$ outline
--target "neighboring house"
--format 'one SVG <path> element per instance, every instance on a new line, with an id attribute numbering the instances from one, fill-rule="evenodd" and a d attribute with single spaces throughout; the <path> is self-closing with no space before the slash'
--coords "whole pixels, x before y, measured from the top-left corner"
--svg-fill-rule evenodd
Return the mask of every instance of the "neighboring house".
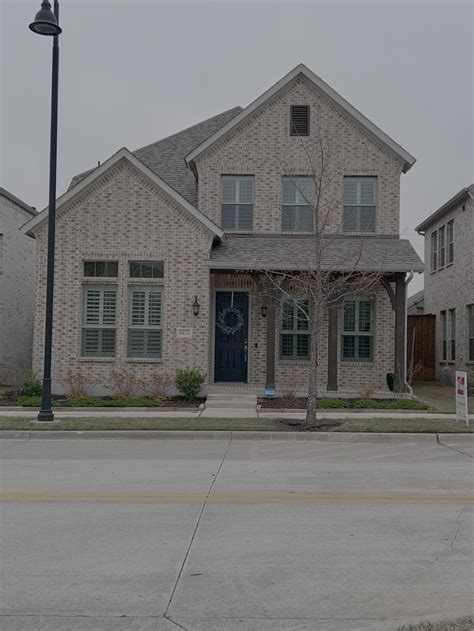
<path id="1" fill-rule="evenodd" d="M 33 320 L 35 305 L 36 273 L 36 243 L 19 230 L 26 222 L 36 215 L 36 211 L 31 207 L 4 189 L 0 187 L 0 384 L 10 385 L 12 381 L 17 380 L 20 372 L 31 370 L 33 329 Z"/>
<path id="2" fill-rule="evenodd" d="M 437 375 L 441 376 L 442 369 L 450 374 L 452 380 L 456 369 L 474 373 L 474 190 L 474 183 L 461 190 L 419 225 L 416 230 L 425 236 L 425 253 L 426 267 L 424 285 L 424 313 L 436 315 L 437 323 Z"/>
<path id="3" fill-rule="evenodd" d="M 420 315 L 424 314 L 424 290 L 420 290 L 420 291 L 414 294 L 408 298 L 407 303 L 407 315 Z"/>
<path id="4" fill-rule="evenodd" d="M 53 366 L 54 391 L 62 391 L 68 371 L 87 375 L 93 392 L 108 392 L 113 384 L 113 371 L 126 370 L 145 380 L 160 370 L 173 376 L 177 368 L 195 367 L 207 374 L 206 389 L 217 383 L 245 383 L 256 392 L 275 385 L 278 393 L 292 388 L 305 391 L 310 363 L 308 323 L 301 321 L 291 301 L 281 309 L 265 302 L 258 284 L 264 269 L 299 270 L 315 256 L 307 203 L 300 191 L 314 186 L 308 154 L 316 144 L 321 127 L 333 160 L 330 184 L 323 194 L 334 201 L 334 216 L 326 232 L 336 234 L 323 264 L 336 274 L 356 266 L 361 272 L 382 271 L 384 279 L 368 295 L 346 298 L 340 318 L 335 308 L 326 314 L 320 334 L 321 361 L 317 372 L 321 392 L 355 393 L 368 388 L 387 393 L 386 375 L 394 372 L 395 361 L 405 365 L 406 272 L 422 271 L 424 266 L 408 241 L 399 238 L 400 175 L 412 166 L 415 159 L 301 63 L 245 109 L 235 108 L 132 153 L 124 147 L 97 168 L 75 177 L 68 191 L 58 199 Z M 34 370 L 42 370 L 47 221 L 47 208 L 24 228 L 38 243 L 39 270 L 34 352 Z"/>

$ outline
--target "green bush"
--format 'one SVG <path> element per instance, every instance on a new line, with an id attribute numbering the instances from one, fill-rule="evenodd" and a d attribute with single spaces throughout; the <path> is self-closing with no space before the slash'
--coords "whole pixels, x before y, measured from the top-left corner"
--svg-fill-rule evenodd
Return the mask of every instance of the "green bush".
<path id="1" fill-rule="evenodd" d="M 349 408 L 349 403 L 341 399 L 335 398 L 322 398 L 317 400 L 316 405 L 317 409 L 328 409 L 345 408 Z"/>
<path id="2" fill-rule="evenodd" d="M 160 407 L 161 402 L 144 397 L 139 397 L 127 399 L 105 399 L 95 396 L 85 396 L 81 397 L 76 397 L 69 399 L 69 405 L 73 407 Z"/>
<path id="3" fill-rule="evenodd" d="M 36 376 L 34 373 L 28 373 L 24 378 L 21 391 L 23 396 L 30 397 L 34 397 L 36 396 L 41 397 L 42 393 L 42 384 L 40 380 Z"/>
<path id="4" fill-rule="evenodd" d="M 427 408 L 426 404 L 414 401 L 402 399 L 384 402 L 375 400 L 365 399 L 359 399 L 353 403 L 353 408 L 364 409 L 407 409 L 422 410 Z"/>
<path id="5" fill-rule="evenodd" d="M 178 369 L 176 372 L 175 384 L 178 389 L 183 395 L 186 400 L 191 400 L 195 399 L 201 387 L 205 380 L 205 375 L 198 370 L 186 368 L 188 369 Z"/>
<path id="6" fill-rule="evenodd" d="M 17 404 L 26 407 L 41 407 L 41 396 L 30 396 L 22 395 L 17 398 Z M 51 402 L 52 406 L 56 406 L 58 401 L 52 400 Z"/>

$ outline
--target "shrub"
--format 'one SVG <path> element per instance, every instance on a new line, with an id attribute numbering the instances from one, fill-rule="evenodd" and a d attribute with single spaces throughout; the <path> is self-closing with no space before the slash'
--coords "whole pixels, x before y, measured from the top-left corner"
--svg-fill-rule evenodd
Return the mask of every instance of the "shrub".
<path id="1" fill-rule="evenodd" d="M 86 377 L 79 373 L 74 373 L 70 370 L 64 380 L 64 381 L 68 387 L 67 398 L 70 399 L 86 396 L 86 387 L 89 383 Z"/>
<path id="2" fill-rule="evenodd" d="M 359 390 L 359 394 L 361 399 L 371 399 L 375 392 L 375 388 L 368 386 L 367 387 L 363 387 Z"/>
<path id="3" fill-rule="evenodd" d="M 117 399 L 129 399 L 134 398 L 138 395 L 138 391 L 145 387 L 144 381 L 138 378 L 132 373 L 125 370 L 113 370 L 111 374 L 112 374 L 114 398 Z"/>
<path id="4" fill-rule="evenodd" d="M 22 388 L 22 394 L 28 397 L 41 397 L 42 393 L 42 384 L 41 382 L 34 373 L 30 372 L 25 377 L 23 381 Z"/>
<path id="5" fill-rule="evenodd" d="M 429 407 L 425 404 L 420 402 L 404 399 L 392 401 L 386 404 L 387 409 L 410 409 L 423 410 Z"/>
<path id="6" fill-rule="evenodd" d="M 149 394 L 151 400 L 160 403 L 166 401 L 167 397 L 167 389 L 171 386 L 172 382 L 171 377 L 167 373 L 155 372 L 149 378 L 146 383 L 146 390 Z"/>
<path id="7" fill-rule="evenodd" d="M 316 405 L 317 409 L 326 409 L 345 408 L 349 407 L 349 403 L 341 399 L 335 398 L 322 398 L 317 400 Z"/>
<path id="8" fill-rule="evenodd" d="M 15 398 L 22 393 L 23 385 L 27 375 L 31 374 L 30 364 L 27 362 L 18 362 L 17 364 L 9 367 L 3 371 L 1 379 L 8 387 L 8 394 L 13 398 Z"/>
<path id="9" fill-rule="evenodd" d="M 389 390 L 393 392 L 394 390 L 394 374 L 392 373 L 387 373 L 386 376 L 386 380 L 387 386 L 389 389 Z"/>
<path id="10" fill-rule="evenodd" d="M 353 407 L 355 408 L 370 409 L 372 408 L 377 409 L 382 409 L 385 405 L 381 402 L 369 399 L 358 399 L 353 403 Z"/>
<path id="11" fill-rule="evenodd" d="M 17 398 L 17 404 L 26 407 L 41 407 L 41 395 L 35 396 L 30 396 L 22 395 Z M 52 400 L 51 403 L 52 406 L 56 406 L 58 401 Z"/>
<path id="12" fill-rule="evenodd" d="M 86 396 L 82 397 L 70 398 L 69 405 L 73 407 L 159 407 L 161 403 L 145 397 L 138 397 L 127 399 L 104 399 L 94 396 Z"/>
<path id="13" fill-rule="evenodd" d="M 183 395 L 186 400 L 191 400 L 195 399 L 201 387 L 205 380 L 205 375 L 198 370 L 186 368 L 188 369 L 177 369 L 175 383 L 178 389 Z"/>

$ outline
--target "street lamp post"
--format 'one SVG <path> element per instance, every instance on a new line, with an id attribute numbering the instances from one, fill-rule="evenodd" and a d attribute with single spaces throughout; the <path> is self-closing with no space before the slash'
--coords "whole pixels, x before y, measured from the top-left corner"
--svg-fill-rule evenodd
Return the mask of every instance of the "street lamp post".
<path id="1" fill-rule="evenodd" d="M 51 123 L 50 138 L 50 166 L 49 189 L 48 239 L 47 262 L 46 307 L 44 349 L 44 361 L 43 384 L 41 410 L 38 415 L 38 421 L 54 421 L 51 403 L 51 367 L 52 345 L 53 307 L 55 237 L 56 203 L 57 139 L 58 99 L 59 34 L 63 31 L 59 26 L 59 0 L 54 0 L 54 13 L 52 12 L 50 2 L 43 0 L 40 11 L 36 14 L 35 19 L 29 26 L 32 31 L 41 35 L 53 36 L 52 61 Z"/>

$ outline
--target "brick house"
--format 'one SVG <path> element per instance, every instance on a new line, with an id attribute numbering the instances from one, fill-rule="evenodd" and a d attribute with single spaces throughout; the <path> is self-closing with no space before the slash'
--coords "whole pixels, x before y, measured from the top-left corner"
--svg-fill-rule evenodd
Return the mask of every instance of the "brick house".
<path id="1" fill-rule="evenodd" d="M 35 307 L 36 267 L 36 243 L 19 230 L 29 220 L 36 215 L 36 210 L 0 186 L 0 384 L 12 385 L 26 371 L 31 369 L 33 333 L 33 319 Z"/>
<path id="2" fill-rule="evenodd" d="M 453 382 L 455 370 L 467 370 L 474 378 L 474 191 L 474 183 L 462 189 L 420 224 L 416 230 L 425 237 L 425 256 L 427 263 L 424 284 L 424 313 L 436 315 L 436 362 L 437 376 L 441 377 L 442 371 L 445 379 Z"/>
<path id="3" fill-rule="evenodd" d="M 405 365 L 406 273 L 423 270 L 423 265 L 408 241 L 399 238 L 399 178 L 416 160 L 311 71 L 302 63 L 244 109 L 237 107 L 134 152 L 124 148 L 96 168 L 73 178 L 69 190 L 58 199 L 53 366 L 54 391 L 61 391 L 67 371 L 87 374 L 95 392 L 108 392 L 113 369 L 127 369 L 143 379 L 160 369 L 172 375 L 178 367 L 195 367 L 207 374 L 206 389 L 218 384 L 243 384 L 257 392 L 268 386 L 305 391 L 310 363 L 307 324 L 300 322 L 291 303 L 280 306 L 268 302 L 259 291 L 258 279 L 265 268 L 295 270 L 306 265 L 313 255 L 308 200 L 302 192 L 315 190 L 307 153 L 322 128 L 332 155 L 331 182 L 323 194 L 334 202 L 334 215 L 326 231 L 336 236 L 326 265 L 336 273 L 356 263 L 360 271 L 381 270 L 385 276 L 369 296 L 353 296 L 327 314 L 320 332 L 321 361 L 317 373 L 322 392 L 354 393 L 363 387 L 386 393 L 386 375 Z M 34 369 L 41 371 L 46 269 L 47 208 L 24 229 L 38 242 L 39 267 L 34 350 Z"/>

